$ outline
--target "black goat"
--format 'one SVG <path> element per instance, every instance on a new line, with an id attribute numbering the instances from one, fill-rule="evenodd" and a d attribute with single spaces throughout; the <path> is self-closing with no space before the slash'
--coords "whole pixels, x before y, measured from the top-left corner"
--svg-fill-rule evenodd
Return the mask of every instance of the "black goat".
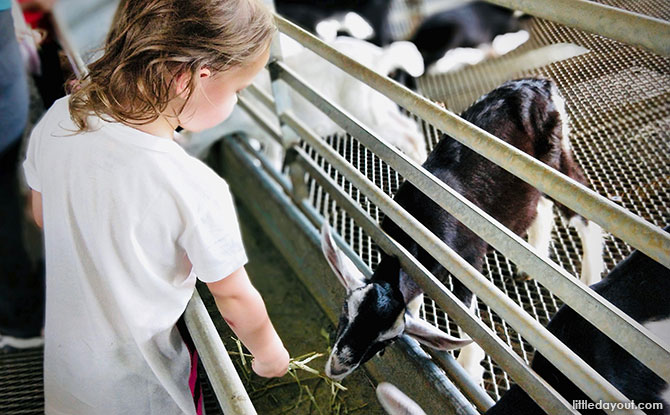
<path id="1" fill-rule="evenodd" d="M 336 340 L 325 373 L 334 378 L 342 378 L 405 332 L 422 343 L 435 348 L 461 347 L 465 341 L 452 338 L 418 318 L 421 290 L 400 267 L 397 258 L 384 254 L 371 278 L 367 281 L 335 247 L 325 226 L 322 236 L 322 248 L 333 269 L 347 289 L 347 296 L 340 319 Z M 562 99 L 552 81 L 540 79 L 523 79 L 505 83 L 480 99 L 461 115 L 465 119 L 552 167 L 583 183 L 584 177 L 579 167 L 573 160 L 568 138 L 567 119 Z M 553 221 L 552 203 L 533 187 L 446 135 L 429 155 L 424 168 L 477 205 L 515 233 L 523 236 L 528 230 L 530 243 L 546 255 L 549 247 L 551 226 Z M 399 188 L 394 200 L 477 269 L 481 271 L 488 244 L 449 214 L 407 181 Z M 582 237 L 585 259 L 582 264 L 582 279 L 588 283 L 598 280 L 603 267 L 601 229 L 597 226 L 563 207 L 563 210 Z M 440 280 L 446 281 L 448 272 L 389 218 L 382 222 L 381 228 L 401 244 Z M 484 356 L 483 349 L 474 343 L 461 350 L 458 360 L 475 380 L 480 380 L 483 370 L 479 363 Z M 465 305 L 474 306 L 474 296 L 457 279 L 453 280 L 454 293 Z"/>

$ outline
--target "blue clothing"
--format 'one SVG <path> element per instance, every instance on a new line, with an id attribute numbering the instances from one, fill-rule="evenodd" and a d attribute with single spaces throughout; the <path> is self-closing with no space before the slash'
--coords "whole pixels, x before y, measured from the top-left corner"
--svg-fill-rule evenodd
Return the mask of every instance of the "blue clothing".
<path id="1" fill-rule="evenodd" d="M 7 10 L 11 8 L 11 0 L 0 0 L 0 11 Z"/>
<path id="2" fill-rule="evenodd" d="M 20 140 L 28 120 L 29 98 L 27 75 L 16 37 L 11 14 L 11 10 L 2 10 L 0 14 L 0 152 L 4 151 L 13 143 Z"/>

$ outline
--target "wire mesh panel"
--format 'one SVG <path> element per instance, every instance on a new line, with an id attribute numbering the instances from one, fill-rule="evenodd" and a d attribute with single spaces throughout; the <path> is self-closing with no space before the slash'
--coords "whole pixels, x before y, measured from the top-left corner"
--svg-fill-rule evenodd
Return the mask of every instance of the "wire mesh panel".
<path id="1" fill-rule="evenodd" d="M 553 79 L 564 97 L 570 118 L 571 140 L 576 160 L 584 169 L 590 188 L 659 227 L 670 223 L 670 60 L 608 39 L 539 19 L 532 19 L 529 25 L 530 40 L 512 53 L 454 72 L 423 77 L 419 81 L 419 92 L 456 112 L 462 111 L 479 97 L 507 80 L 527 76 L 538 76 Z M 515 265 L 493 249 L 489 251 L 482 273 L 507 295 L 541 323 L 545 325 L 562 303 L 537 281 L 520 279 Z M 313 180 L 309 180 L 310 201 L 323 214 L 330 214 L 331 224 L 373 270 L 379 260 L 379 251 L 371 240 L 344 211 L 339 210 L 327 193 Z M 392 196 L 403 180 L 396 172 L 350 136 L 326 137 L 327 142 L 385 193 Z M 558 219 L 553 226 L 550 258 L 576 277 L 581 274 L 581 244 L 576 232 Z M 481 301 L 477 311 L 482 320 L 528 363 L 535 351 L 527 342 Z M 372 218 L 381 221 L 383 214 L 343 177 L 307 146 L 302 146 Z M 535 67 L 522 66 L 524 62 L 538 62 L 524 57 L 555 44 L 573 45 L 581 51 L 566 59 Z M 489 356 L 481 363 L 485 368 L 484 387 L 497 400 L 510 386 L 510 380 Z M 670 7 L 664 1 L 608 1 L 610 5 L 665 19 L 670 18 Z M 427 297 L 422 313 L 423 318 L 453 335 L 459 335 L 458 327 Z M 625 242 L 608 235 L 604 254 L 607 271 L 630 253 L 631 249 Z M 440 131 L 420 120 L 416 120 L 422 125 L 428 148 L 432 149 L 440 137 Z M 397 32 L 412 30 L 404 27 Z"/>
<path id="2" fill-rule="evenodd" d="M 9 414 L 38 415 L 44 413 L 43 383 L 43 372 L 42 368 L 43 356 L 43 348 L 39 347 L 8 353 L 0 353 L 0 414 Z"/>

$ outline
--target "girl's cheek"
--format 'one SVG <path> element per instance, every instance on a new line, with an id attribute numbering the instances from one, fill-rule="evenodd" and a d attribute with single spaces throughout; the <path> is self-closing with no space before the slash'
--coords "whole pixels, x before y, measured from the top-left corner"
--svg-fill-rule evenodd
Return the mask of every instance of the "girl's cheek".
<path id="1" fill-rule="evenodd" d="M 227 102 L 222 115 L 224 120 L 228 118 L 232 112 L 238 100 L 237 98 L 237 94 L 233 94 L 231 98 L 227 100 Z"/>

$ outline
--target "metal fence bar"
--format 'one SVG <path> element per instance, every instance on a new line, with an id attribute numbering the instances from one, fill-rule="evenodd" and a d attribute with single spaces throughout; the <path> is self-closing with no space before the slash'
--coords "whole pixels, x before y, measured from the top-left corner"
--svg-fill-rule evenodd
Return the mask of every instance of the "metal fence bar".
<path id="1" fill-rule="evenodd" d="M 65 53 L 74 73 L 75 77 L 80 80 L 88 74 L 88 68 L 74 46 L 71 37 L 66 29 L 66 26 L 58 8 L 54 8 L 50 14 L 52 22 L 57 39 L 62 48 Z"/>
<path id="2" fill-rule="evenodd" d="M 185 322 L 192 337 L 196 348 L 206 370 L 213 389 L 224 413 L 244 415 L 253 415 L 257 414 L 241 380 L 202 301 L 196 289 L 186 309 L 184 316 Z"/>
<path id="3" fill-rule="evenodd" d="M 259 153 L 249 144 L 247 140 L 238 140 L 247 151 L 257 157 L 266 173 L 271 176 L 300 209 L 301 211 L 316 228 L 320 228 L 324 220 L 309 202 L 308 200 L 298 200 L 292 191 L 290 182 L 283 176 L 275 170 L 265 156 Z M 347 243 L 343 239 L 338 233 L 333 235 L 335 241 L 340 248 L 349 258 L 359 270 L 366 278 L 371 276 L 372 274 L 369 268 Z M 252 107 L 250 111 L 254 111 Z"/>
<path id="4" fill-rule="evenodd" d="M 494 136 L 393 81 L 378 74 L 334 49 L 312 35 L 280 16 L 275 16 L 280 30 L 349 74 L 360 80 L 480 154 L 564 205 L 599 224 L 604 228 L 665 266 L 670 268 L 670 235 L 660 228 L 629 212 L 598 194 Z M 408 164 L 416 168 L 415 164 L 404 159 L 407 163 L 398 162 L 391 165 L 398 170 L 400 164 Z"/>
<path id="5" fill-rule="evenodd" d="M 260 111 L 253 109 L 253 105 L 250 100 L 242 96 L 238 96 L 238 103 L 243 110 L 255 121 L 277 142 L 281 144 L 282 140 L 281 131 L 274 127 L 267 117 L 261 114 Z"/>
<path id="6" fill-rule="evenodd" d="M 479 385 L 475 384 L 473 380 L 464 369 L 451 354 L 445 351 L 440 351 L 428 348 L 427 351 L 440 365 L 454 382 L 463 392 L 463 393 L 480 411 L 484 412 L 496 403 Z"/>
<path id="7" fill-rule="evenodd" d="M 280 77 L 298 92 L 332 118 L 337 123 L 359 139 L 377 155 L 396 169 L 399 173 L 443 208 L 506 256 L 511 259 L 524 269 L 531 270 L 533 277 L 549 289 L 567 304 L 664 379 L 670 382 L 670 367 L 662 363 L 670 360 L 670 352 L 655 335 L 576 279 L 562 268 L 538 254 L 521 238 L 503 226 L 468 200 L 426 171 L 423 167 L 414 165 L 407 157 L 381 140 L 343 110 L 330 102 L 311 88 L 285 65 L 274 63 L 278 68 Z"/>
<path id="8" fill-rule="evenodd" d="M 546 357 L 563 373 L 572 373 L 571 381 L 594 401 L 619 402 L 629 402 L 628 399 L 590 367 L 578 356 L 557 339 L 544 327 L 526 313 L 488 280 L 419 222 L 354 168 L 343 158 L 288 112 L 280 115 L 281 119 L 311 145 L 330 163 L 341 172 L 369 199 L 442 265 L 522 335 L 542 354 Z M 435 278 L 430 285 L 420 278 L 417 282 L 430 294 L 440 283 Z M 439 291 L 444 295 L 452 294 L 442 286 Z M 413 263 L 400 263 L 404 266 L 414 267 Z"/>
<path id="9" fill-rule="evenodd" d="M 275 107 L 275 101 L 273 97 L 264 91 L 254 84 L 250 84 L 245 90 L 247 90 L 269 109 L 274 111 Z"/>
<path id="10" fill-rule="evenodd" d="M 670 22 L 660 19 L 606 5 L 584 0 L 486 0 L 487 2 L 522 11 L 531 15 L 542 18 L 629 44 L 647 49 L 659 55 L 670 56 Z"/>

